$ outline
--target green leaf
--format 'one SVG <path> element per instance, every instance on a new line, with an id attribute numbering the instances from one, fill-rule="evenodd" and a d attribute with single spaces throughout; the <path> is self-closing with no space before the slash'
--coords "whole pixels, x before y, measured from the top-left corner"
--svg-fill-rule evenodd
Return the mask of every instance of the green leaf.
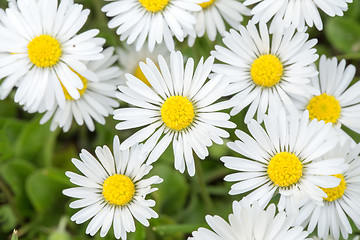
<path id="1" fill-rule="evenodd" d="M 8 119 L 2 118 L 4 119 L 0 119 L 0 140 L 1 138 L 0 145 L 0 162 L 10 158 L 16 155 L 16 150 L 14 149 L 14 145 L 16 145 L 16 140 L 17 142 L 18 137 L 24 126 L 24 122 L 19 120 L 13 119 Z"/>
<path id="2" fill-rule="evenodd" d="M 157 205 L 157 209 L 162 209 L 158 211 L 165 213 L 169 215 L 176 213 L 181 209 L 182 209 L 185 203 L 189 189 L 186 179 L 184 175 L 177 171 L 171 166 L 159 163 L 151 172 L 154 175 L 158 175 L 165 180 L 164 182 L 158 185 L 159 190 L 153 194 L 156 198 Z"/>
<path id="3" fill-rule="evenodd" d="M 48 240 L 71 240 L 71 236 L 68 233 L 60 231 L 56 231 L 52 233 L 51 233 L 48 238 Z"/>
<path id="4" fill-rule="evenodd" d="M 14 229 L 13 234 L 11 240 L 18 240 L 18 237 L 16 229 L 15 231 Z"/>
<path id="5" fill-rule="evenodd" d="M 336 48 L 341 51 L 345 53 L 349 53 L 360 52 L 360 23 L 350 18 L 342 17 L 342 18 L 338 17 L 334 18 L 328 20 L 324 28 L 326 36 L 330 43 Z"/>
<path id="6" fill-rule="evenodd" d="M 7 163 L 0 166 L 0 175 L 5 181 L 9 186 L 14 194 L 14 198 L 13 203 L 16 210 L 17 216 L 23 217 L 29 217 L 33 214 L 33 210 L 30 202 L 25 192 L 25 183 L 27 178 L 34 170 L 34 166 L 30 163 L 23 160 L 15 159 L 12 161 Z"/>
<path id="7" fill-rule="evenodd" d="M 26 192 L 30 200 L 36 211 L 42 213 L 47 210 L 51 210 L 51 214 L 60 213 L 55 211 L 64 209 L 56 207 L 54 210 L 55 206 L 65 206 L 66 198 L 62 195 L 62 190 L 71 186 L 71 185 L 64 173 L 65 172 L 55 169 L 45 169 L 34 172 L 27 180 L 26 183 Z"/>
<path id="8" fill-rule="evenodd" d="M 16 217 L 14 214 L 14 213 L 9 205 L 4 205 L 0 207 L 0 224 L 1 228 L 4 232 L 8 232 L 12 230 L 16 225 L 17 221 L 16 222 Z"/>
<path id="9" fill-rule="evenodd" d="M 17 152 L 17 157 L 31 160 L 41 166 L 50 166 L 54 145 L 55 147 L 55 141 L 57 136 L 57 132 L 50 132 L 50 123 L 43 125 L 39 125 L 39 118 L 35 118 L 33 121 L 26 125 L 26 126 L 20 135 L 16 146 Z"/>
<path id="10" fill-rule="evenodd" d="M 19 194 L 23 192 L 24 190 L 24 186 L 26 178 L 34 171 L 34 166 L 30 163 L 26 161 L 22 160 L 14 160 L 12 161 L 2 165 L 0 169 L 0 174 L 11 188 L 15 194 Z"/>

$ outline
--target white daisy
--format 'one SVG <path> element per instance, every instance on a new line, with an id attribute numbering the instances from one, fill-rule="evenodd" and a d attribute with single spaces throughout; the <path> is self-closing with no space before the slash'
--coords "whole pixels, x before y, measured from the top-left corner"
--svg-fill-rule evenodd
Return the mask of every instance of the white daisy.
<path id="1" fill-rule="evenodd" d="M 250 105 L 245 118 L 245 122 L 249 122 L 257 112 L 257 119 L 261 122 L 269 106 L 273 105 L 278 106 L 283 104 L 288 108 L 294 107 L 290 97 L 300 96 L 312 90 L 308 85 L 310 78 L 317 75 L 316 68 L 312 65 L 318 57 L 313 47 L 317 42 L 316 38 L 308 41 L 308 34 L 304 32 L 295 32 L 294 27 L 289 27 L 283 32 L 278 31 L 269 36 L 268 30 L 266 25 L 262 23 L 259 24 L 259 31 L 251 20 L 245 29 L 244 25 L 240 27 L 240 33 L 231 29 L 230 33 L 226 33 L 223 41 L 226 47 L 218 46 L 215 47 L 216 51 L 210 53 L 225 64 L 215 64 L 213 70 L 215 73 L 223 74 L 230 83 L 227 93 L 228 95 L 235 94 L 231 100 L 235 106 L 232 110 L 230 114 L 235 115 L 248 105 Z"/>
<path id="2" fill-rule="evenodd" d="M 357 82 L 351 86 L 350 85 L 354 78 L 356 69 L 355 66 L 351 65 L 346 66 L 345 60 L 338 62 L 336 58 L 328 59 L 324 55 L 320 57 L 319 69 L 319 77 L 312 78 L 310 83 L 317 91 L 313 94 L 309 93 L 303 98 L 297 99 L 299 111 L 307 109 L 309 112 L 310 119 L 324 120 L 326 122 L 332 122 L 334 127 L 337 129 L 340 134 L 345 135 L 347 134 L 339 128 L 343 125 L 360 134 L 360 82 Z"/>
<path id="3" fill-rule="evenodd" d="M 267 209 L 260 208 L 259 204 L 256 202 L 251 205 L 246 201 L 243 200 L 239 202 L 235 201 L 233 203 L 233 213 L 229 215 L 229 224 L 225 220 L 218 216 L 206 216 L 206 221 L 213 230 L 213 231 L 204 228 L 200 228 L 192 233 L 193 237 L 189 237 L 188 240 L 255 240 L 264 240 L 262 239 L 271 240 L 299 240 L 304 239 L 308 236 L 308 232 L 304 231 L 302 227 L 293 225 L 295 219 L 294 215 L 288 217 L 284 211 L 281 211 L 275 215 L 276 209 L 274 204 L 269 205 Z"/>
<path id="4" fill-rule="evenodd" d="M 164 41 L 167 47 L 170 51 L 174 50 L 173 34 L 181 43 L 186 35 L 186 33 L 194 32 L 194 25 L 196 21 L 195 17 L 191 15 L 191 12 L 200 11 L 201 7 L 197 4 L 202 2 L 205 0 L 107 0 L 112 2 L 104 6 L 102 10 L 109 17 L 115 17 L 108 22 L 109 28 L 117 28 L 116 34 L 120 35 L 120 40 L 123 41 L 127 38 L 127 44 L 133 44 L 136 40 L 136 50 L 140 50 L 142 47 L 146 39 L 148 39 L 148 47 L 151 53 L 152 52 L 156 43 L 159 44 Z"/>
<path id="5" fill-rule="evenodd" d="M 72 208 L 77 209 L 82 208 L 70 218 L 78 224 L 83 223 L 91 219 L 85 232 L 93 237 L 100 229 L 100 236 L 103 237 L 107 234 L 112 224 L 114 231 L 115 238 L 126 240 L 127 232 L 135 232 L 135 227 L 134 218 L 145 226 L 149 226 L 148 219 L 157 218 L 158 214 L 150 208 L 155 206 L 155 201 L 144 199 L 149 194 L 157 190 L 157 188 L 151 188 L 151 184 L 157 184 L 162 182 L 161 177 L 155 176 L 145 179 L 142 178 L 149 173 L 153 166 L 144 164 L 146 156 L 141 149 L 141 146 L 135 145 L 129 149 L 119 150 L 120 142 L 116 135 L 113 144 L 114 157 L 107 146 L 102 147 L 97 147 L 95 151 L 98 160 L 87 151 L 83 149 L 79 155 L 82 160 L 72 159 L 73 164 L 81 171 L 82 175 L 71 172 L 65 172 L 73 184 L 80 186 L 63 190 L 63 194 L 79 199 L 68 205 Z"/>
<path id="6" fill-rule="evenodd" d="M 150 86 L 148 81 L 141 70 L 138 62 L 145 62 L 146 59 L 149 58 L 158 66 L 157 59 L 159 55 L 164 56 L 168 63 L 167 56 L 170 56 L 168 50 L 164 44 L 161 44 L 156 46 L 153 52 L 149 52 L 148 48 L 144 47 L 139 51 L 136 51 L 134 45 L 126 45 L 125 48 L 119 48 L 117 52 L 119 57 L 119 64 L 121 65 L 123 72 L 121 79 L 122 83 L 125 83 L 126 80 L 125 75 L 126 73 L 130 73 L 145 83 Z"/>
<path id="7" fill-rule="evenodd" d="M 74 71 L 89 79 L 96 81 L 97 77 L 85 66 L 84 61 L 100 59 L 104 56 L 100 53 L 105 39 L 93 38 L 98 34 L 99 30 L 92 30 L 76 35 L 84 24 L 90 12 L 88 9 L 83 10 L 83 5 L 75 4 L 70 0 L 62 0 L 58 6 L 57 0 L 17 0 L 15 6 L 6 9 L 6 14 L 0 19 L 0 37 L 1 41 L 0 56 L 0 78 L 5 78 L 0 87 L 0 99 L 4 99 L 14 87 L 18 86 L 14 100 L 24 106 L 31 111 L 36 111 L 43 99 L 46 104 L 46 109 L 52 109 L 55 102 L 47 98 L 56 96 L 56 100 L 60 107 L 65 107 L 65 96 L 62 90 L 61 83 L 66 89 L 72 98 L 77 99 L 81 96 L 78 90 L 84 87 L 80 77 L 76 75 Z"/>
<path id="8" fill-rule="evenodd" d="M 130 104 L 135 107 L 116 109 L 113 117 L 121 122 L 116 125 L 116 129 L 121 130 L 143 127 L 122 143 L 122 148 L 126 148 L 136 143 L 145 141 L 144 147 L 151 152 L 147 163 L 155 162 L 172 142 L 175 159 L 174 163 L 176 169 L 183 173 L 186 165 L 189 175 L 193 176 L 195 172 L 193 150 L 199 158 L 203 159 L 209 154 L 207 147 L 211 146 L 213 141 L 218 144 L 223 144 L 222 138 L 228 138 L 230 134 L 221 128 L 235 128 L 235 124 L 229 121 L 229 114 L 219 111 L 229 107 L 225 102 L 215 103 L 223 94 L 227 85 L 220 75 L 206 82 L 213 64 L 214 58 L 210 57 L 204 62 L 202 58 L 194 71 L 194 60 L 189 58 L 184 69 L 183 55 L 179 52 L 172 52 L 170 58 L 170 69 L 161 55 L 158 59 L 159 69 L 150 58 L 145 63 L 141 62 L 140 67 L 153 88 L 151 88 L 132 75 L 126 74 L 127 86 L 120 86 L 119 99 Z"/>
<path id="9" fill-rule="evenodd" d="M 327 194 L 327 198 L 324 198 L 324 206 L 318 206 L 312 202 L 308 202 L 301 207 L 296 223 L 307 226 L 308 231 L 311 232 L 317 227 L 317 233 L 320 238 L 327 238 L 329 234 L 334 239 L 339 239 L 341 234 L 344 239 L 347 239 L 352 232 L 352 228 L 349 219 L 353 222 L 358 229 L 360 229 L 360 208 L 359 204 L 360 200 L 360 144 L 353 148 L 352 149 L 348 143 L 339 146 L 332 151 L 325 155 L 325 157 L 343 157 L 350 167 L 341 174 L 334 175 L 341 180 L 340 184 L 334 188 L 323 189 Z"/>
<path id="10" fill-rule="evenodd" d="M 278 111 L 272 108 L 268 115 L 264 117 L 264 128 L 256 120 L 251 120 L 247 126 L 250 132 L 251 136 L 237 129 L 235 133 L 240 140 L 228 143 L 228 147 L 244 157 L 225 157 L 221 158 L 227 168 L 239 171 L 238 173 L 227 175 L 224 181 L 236 182 L 231 188 L 229 194 L 234 195 L 253 191 L 247 196 L 251 202 L 259 200 L 261 206 L 266 206 L 275 194 L 280 193 L 279 210 L 285 209 L 289 213 L 298 211 L 299 203 L 306 197 L 321 205 L 326 193 L 317 186 L 328 188 L 338 186 L 340 179 L 327 175 L 340 174 L 348 165 L 344 163 L 344 158 L 334 158 L 314 161 L 336 146 L 338 139 L 330 124 L 314 120 L 309 123 L 307 110 L 299 117 L 295 111 L 287 116 L 282 108 Z"/>
<path id="11" fill-rule="evenodd" d="M 351 3 L 353 0 L 245 0 L 243 4 L 247 6 L 254 5 L 254 6 L 251 12 L 253 15 L 253 21 L 257 23 L 258 21 L 267 22 L 273 18 L 271 25 L 271 29 L 275 29 L 283 26 L 287 27 L 292 24 L 300 30 L 305 29 L 305 24 L 311 28 L 314 24 L 318 30 L 322 30 L 323 26 L 318 9 L 319 7 L 323 12 L 332 17 L 336 16 L 343 16 L 343 12 L 347 11 L 348 7 L 347 3 Z"/>
<path id="12" fill-rule="evenodd" d="M 99 81 L 95 82 L 87 79 L 79 74 L 74 72 L 79 76 L 85 86 L 79 90 L 80 98 L 76 100 L 72 98 L 64 87 L 62 89 L 66 99 L 65 105 L 64 109 L 55 104 L 53 108 L 46 111 L 46 108 L 44 104 L 41 106 L 39 112 L 46 112 L 40 122 L 42 125 L 52 118 L 51 129 L 53 132 L 59 125 L 66 133 L 70 128 L 74 118 L 78 125 L 82 125 L 85 123 L 90 131 L 94 131 L 95 128 L 93 120 L 103 125 L 105 124 L 105 117 L 112 115 L 114 108 L 119 107 L 119 102 L 114 99 L 117 92 L 117 87 L 119 84 L 119 78 L 122 73 L 118 67 L 112 66 L 118 59 L 118 57 L 113 55 L 115 49 L 111 47 L 103 51 L 104 59 L 93 61 L 86 63 L 86 67 L 96 75 Z M 50 95 L 47 99 L 55 100 Z M 48 87 L 51 89 L 52 85 Z"/>
<path id="13" fill-rule="evenodd" d="M 244 21 L 243 20 L 243 15 L 250 15 L 250 10 L 246 7 L 240 2 L 236 0 L 208 0 L 200 4 L 202 11 L 196 12 L 194 14 L 197 20 L 195 27 L 197 37 L 201 37 L 204 36 L 206 30 L 208 36 L 211 41 L 214 41 L 218 31 L 222 36 L 226 32 L 225 22 L 229 24 L 233 28 L 238 29 L 240 26 L 240 22 Z M 190 36 L 189 39 L 189 45 L 191 46 L 194 44 L 195 38 Z"/>

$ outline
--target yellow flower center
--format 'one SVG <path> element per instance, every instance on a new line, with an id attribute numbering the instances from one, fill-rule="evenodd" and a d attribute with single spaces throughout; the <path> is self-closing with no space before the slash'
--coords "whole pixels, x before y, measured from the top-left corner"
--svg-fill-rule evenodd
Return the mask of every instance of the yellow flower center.
<path id="1" fill-rule="evenodd" d="M 181 96 L 170 96 L 164 103 L 161 108 L 161 115 L 162 119 L 169 128 L 176 130 L 181 130 L 189 126 L 192 122 L 195 115 L 194 110 L 193 104 L 185 97 Z"/>
<path id="2" fill-rule="evenodd" d="M 281 79 L 283 72 L 283 67 L 280 61 L 276 56 L 269 54 L 265 55 L 263 55 L 258 58 L 253 62 L 251 66 L 251 71 L 250 69 L 252 79 L 256 84 L 260 86 L 269 87 L 273 86 L 278 83 Z"/>
<path id="3" fill-rule="evenodd" d="M 28 49 L 28 55 L 31 62 L 38 67 L 41 68 L 51 67 L 56 64 L 59 60 L 62 54 L 62 52 L 60 44 L 56 39 L 48 35 L 39 35 L 30 41 L 27 47 Z"/>
<path id="4" fill-rule="evenodd" d="M 287 187 L 298 182 L 298 181 L 302 175 L 302 170 L 303 166 L 299 159 L 295 154 L 286 152 L 281 152 L 273 156 L 269 163 L 267 172 L 270 178 L 275 185 L 282 187 Z"/>
<path id="5" fill-rule="evenodd" d="M 341 108 L 339 102 L 334 96 L 328 95 L 325 93 L 322 94 L 317 96 L 315 96 L 310 100 L 308 105 L 306 109 L 309 111 L 309 115 L 310 119 L 314 119 L 323 120 L 327 123 L 329 122 L 336 123 L 340 116 Z"/>
<path id="6" fill-rule="evenodd" d="M 167 3 L 171 0 L 139 0 L 139 1 L 146 10 L 154 13 L 160 11 L 161 11 L 169 4 Z"/>
<path id="7" fill-rule="evenodd" d="M 132 198 L 135 192 L 135 186 L 131 179 L 128 177 L 124 175 L 118 174 L 116 174 L 109 177 L 104 181 L 103 185 L 103 189 L 102 193 L 105 199 L 108 203 L 121 206 L 127 204 Z"/>
<path id="8" fill-rule="evenodd" d="M 145 76 L 141 69 L 139 65 L 138 65 L 134 72 L 134 76 L 139 79 L 143 82 L 150 87 L 151 87 L 151 85 Z"/>
<path id="9" fill-rule="evenodd" d="M 83 86 L 84 85 L 82 89 L 78 90 L 80 94 L 81 97 L 87 88 L 87 79 L 82 76 L 72 69 L 71 69 L 81 80 L 83 82 Z M 67 90 L 60 81 L 66 100 L 67 99 L 68 100 L 74 100 L 70 95 Z"/>
<path id="10" fill-rule="evenodd" d="M 337 175 L 332 175 L 334 176 L 340 179 L 342 179 L 341 180 L 340 184 L 336 187 L 332 188 L 320 188 L 327 194 L 327 198 L 324 198 L 324 200 L 329 201 L 329 202 L 334 201 L 342 197 L 347 187 L 346 188 L 346 183 L 343 175 L 341 174 L 335 174 Z"/>
<path id="11" fill-rule="evenodd" d="M 210 6 L 214 3 L 215 0 L 210 0 L 206 2 L 204 2 L 200 4 L 199 5 L 204 9 Z"/>

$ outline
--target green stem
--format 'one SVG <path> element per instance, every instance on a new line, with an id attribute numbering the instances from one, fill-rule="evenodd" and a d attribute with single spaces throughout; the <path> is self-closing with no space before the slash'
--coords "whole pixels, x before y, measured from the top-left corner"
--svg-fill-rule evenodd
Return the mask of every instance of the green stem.
<path id="1" fill-rule="evenodd" d="M 205 207 L 208 213 L 211 214 L 214 210 L 213 204 L 210 196 L 207 190 L 206 185 L 204 178 L 203 171 L 202 167 L 200 163 L 201 160 L 197 157 L 194 158 L 196 168 L 198 181 L 200 189 L 200 193 L 202 197 L 205 204 Z"/>

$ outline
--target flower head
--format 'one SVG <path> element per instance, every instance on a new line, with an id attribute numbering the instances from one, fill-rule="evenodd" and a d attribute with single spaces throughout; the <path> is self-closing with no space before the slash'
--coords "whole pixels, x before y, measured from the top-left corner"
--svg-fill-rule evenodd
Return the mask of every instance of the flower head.
<path id="1" fill-rule="evenodd" d="M 194 72 L 194 59 L 188 58 L 184 69 L 183 57 L 180 52 L 172 52 L 170 58 L 170 69 L 162 56 L 158 57 L 159 69 L 152 60 L 147 59 L 146 64 L 142 62 L 139 64 L 142 71 L 152 87 L 150 87 L 132 75 L 126 74 L 127 81 L 125 86 L 120 86 L 119 99 L 130 104 L 135 107 L 116 109 L 113 118 L 122 121 L 115 126 L 119 130 L 143 127 L 123 142 L 121 147 L 126 148 L 136 143 L 145 141 L 144 148 L 151 151 L 148 161 L 150 163 L 155 162 L 172 142 L 175 160 L 175 168 L 183 173 L 186 167 L 192 177 L 195 173 L 193 150 L 199 158 L 203 159 L 209 154 L 207 147 L 211 146 L 213 141 L 218 144 L 224 143 L 222 139 L 230 136 L 223 128 L 234 128 L 235 124 L 229 121 L 229 114 L 219 111 L 230 107 L 224 102 L 214 103 L 222 97 L 227 85 L 220 75 L 206 82 L 212 67 L 214 59 L 210 57 L 204 63 L 202 58 Z"/>
<path id="2" fill-rule="evenodd" d="M 79 224 L 83 223 L 91 219 L 85 232 L 92 236 L 100 230 L 100 236 L 105 237 L 112 224 L 116 238 L 126 239 L 126 232 L 135 232 L 135 227 L 134 218 L 144 225 L 149 226 L 148 219 L 158 217 L 157 213 L 151 209 L 155 204 L 155 200 L 146 200 L 145 197 L 152 192 L 156 191 L 158 188 L 151 188 L 151 185 L 161 183 L 162 179 L 156 176 L 145 179 L 142 178 L 149 173 L 153 166 L 144 164 L 146 156 L 138 144 L 128 149 L 120 150 L 120 143 L 118 137 L 116 136 L 113 143 L 114 156 L 107 146 L 102 147 L 97 147 L 95 152 L 98 159 L 97 159 L 84 149 L 80 154 L 81 160 L 76 159 L 72 159 L 73 164 L 81 171 L 82 175 L 67 171 L 66 173 L 71 182 L 79 186 L 64 190 L 62 194 L 79 199 L 70 204 L 70 208 L 81 209 L 71 217 L 71 220 Z"/>
<path id="3" fill-rule="evenodd" d="M 75 4 L 70 0 L 62 0 L 58 6 L 58 0 L 19 0 L 14 1 L 0 20 L 2 45 L 0 53 L 4 62 L 0 67 L 0 78 L 5 78 L 0 87 L 0 98 L 4 99 L 14 87 L 18 87 L 15 96 L 15 101 L 21 104 L 28 110 L 33 112 L 38 110 L 43 102 L 48 111 L 58 104 L 62 109 L 65 105 L 65 95 L 61 88 L 64 88 L 72 98 L 76 99 L 80 98 L 80 90 L 84 88 L 84 84 L 79 75 L 94 81 L 98 80 L 96 75 L 85 66 L 84 61 L 95 60 L 102 58 L 102 45 L 106 40 L 94 37 L 100 32 L 95 29 L 76 35 L 85 23 L 90 11 L 79 4 Z"/>
<path id="4" fill-rule="evenodd" d="M 112 2 L 104 6 L 102 9 L 108 17 L 115 17 L 110 20 L 108 26 L 111 28 L 117 28 L 116 34 L 117 33 L 122 41 L 127 39 L 127 44 L 136 44 L 136 50 L 138 51 L 142 48 L 147 38 L 148 47 L 150 52 L 154 51 L 155 44 L 159 44 L 164 41 L 166 46 L 170 51 L 174 50 L 174 46 L 173 35 L 177 39 L 182 42 L 188 33 L 194 32 L 194 25 L 196 21 L 195 17 L 191 15 L 191 12 L 200 11 L 201 7 L 197 4 L 203 2 L 203 0 L 121 0 L 111 0 Z"/>
<path id="5" fill-rule="evenodd" d="M 280 210 L 286 209 L 288 213 L 297 211 L 301 200 L 310 199 L 320 205 L 323 204 L 323 199 L 329 196 L 320 188 L 331 188 L 339 185 L 340 179 L 328 175 L 341 174 L 348 166 L 341 157 L 318 159 L 336 146 L 338 139 L 336 133 L 332 130 L 331 123 L 326 124 L 315 120 L 309 122 L 307 110 L 299 117 L 295 110 L 288 115 L 282 110 L 273 109 L 265 116 L 263 128 L 256 120 L 251 120 L 248 126 L 251 136 L 240 130 L 235 132 L 239 140 L 228 143 L 228 147 L 244 157 L 222 157 L 221 160 L 225 163 L 225 167 L 239 171 L 224 177 L 227 182 L 238 182 L 231 186 L 230 194 L 240 194 L 250 192 L 247 196 L 250 202 L 258 200 L 262 206 L 266 206 L 276 193 L 280 193 L 280 199 L 278 205 Z"/>
<path id="6" fill-rule="evenodd" d="M 213 71 L 218 74 L 222 74 L 231 83 L 227 89 L 227 95 L 234 95 L 231 100 L 234 107 L 230 113 L 232 115 L 239 113 L 244 107 L 250 106 L 245 117 L 245 123 L 249 122 L 256 113 L 257 120 L 261 122 L 269 107 L 273 107 L 284 106 L 288 109 L 294 108 L 293 98 L 297 98 L 306 94 L 315 91 L 308 85 L 310 78 L 318 74 L 315 67 L 312 65 L 318 57 L 314 48 L 317 40 L 308 40 L 308 34 L 304 32 L 296 32 L 294 27 L 292 26 L 283 31 L 277 31 L 273 34 L 269 35 L 267 27 L 264 23 L 259 23 L 259 30 L 251 20 L 246 27 L 242 26 L 239 28 L 239 32 L 232 30 L 224 36 L 223 41 L 226 47 L 218 46 L 215 47 L 216 51 L 210 52 L 213 56 L 223 63 L 214 65 Z"/>
<path id="7" fill-rule="evenodd" d="M 320 238 L 326 238 L 330 236 L 334 239 L 339 239 L 341 234 L 344 239 L 347 239 L 353 231 L 350 220 L 354 223 L 357 228 L 360 228 L 360 209 L 359 205 L 360 197 L 360 180 L 359 176 L 360 168 L 360 146 L 359 144 L 354 147 L 353 148 L 349 142 L 339 145 L 323 157 L 327 158 L 342 157 L 349 166 L 343 173 L 334 175 L 336 177 L 341 180 L 338 186 L 331 188 L 322 188 L 327 195 L 324 199 L 324 205 L 319 206 L 310 201 L 308 201 L 301 206 L 296 222 L 307 228 L 311 233 L 317 226 L 317 233 Z"/>
<path id="8" fill-rule="evenodd" d="M 261 240 L 265 239 L 270 240 L 280 239 L 295 240 L 300 240 L 304 239 L 308 236 L 308 232 L 304 231 L 302 227 L 294 225 L 295 215 L 288 216 L 284 211 L 281 211 L 275 215 L 276 208 L 274 204 L 269 205 L 266 210 L 260 207 L 258 201 L 250 205 L 246 198 L 239 202 L 233 201 L 233 213 L 229 215 L 229 224 L 225 220 L 218 216 L 206 216 L 206 221 L 213 230 L 213 231 L 204 228 L 200 228 L 192 233 L 193 237 L 188 238 L 188 240 L 202 240 L 206 239 L 217 240 L 254 240 L 252 239 Z"/>
<path id="9" fill-rule="evenodd" d="M 300 30 L 304 29 L 306 25 L 310 27 L 315 25 L 318 30 L 323 30 L 323 24 L 319 13 L 318 8 L 331 17 L 338 16 L 343 16 L 343 12 L 348 10 L 348 3 L 352 3 L 352 0 L 339 0 L 335 1 L 329 0 L 309 0 L 305 1 L 287 0 L 244 0 L 244 6 L 254 5 L 251 12 L 254 15 L 252 20 L 256 23 L 260 21 L 267 23 L 272 19 L 270 30 L 278 28 L 287 27 L 292 24 Z"/>

